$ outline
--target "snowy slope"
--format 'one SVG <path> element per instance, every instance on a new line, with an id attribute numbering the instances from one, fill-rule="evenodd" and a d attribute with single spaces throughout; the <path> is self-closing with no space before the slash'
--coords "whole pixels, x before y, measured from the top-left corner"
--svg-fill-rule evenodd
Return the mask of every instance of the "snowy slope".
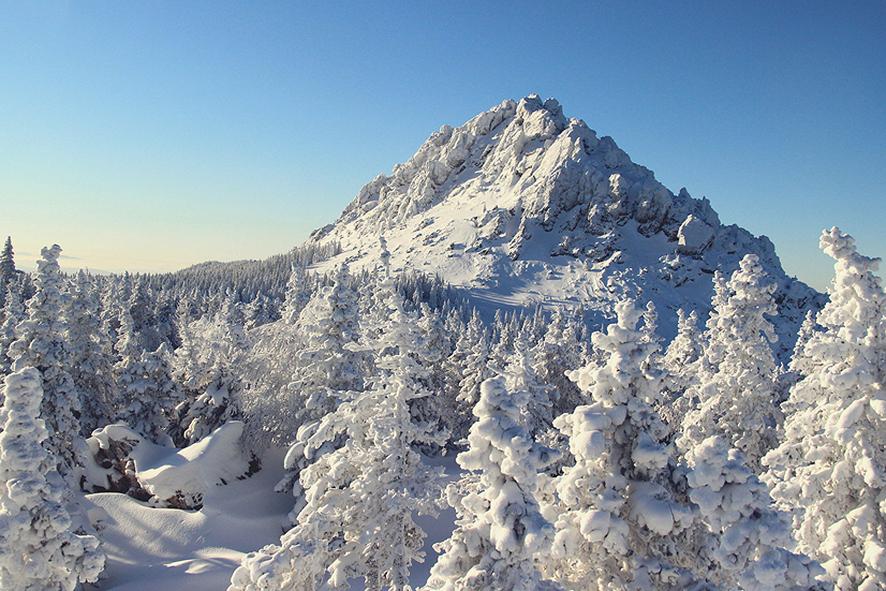
<path id="1" fill-rule="evenodd" d="M 344 251 L 323 266 L 348 262 L 356 268 L 378 264 L 378 236 L 385 237 L 394 270 L 414 269 L 441 276 L 455 286 L 464 287 L 477 301 L 491 306 L 582 303 L 608 316 L 616 299 L 626 296 L 655 300 L 662 318 L 662 333 L 672 335 L 678 306 L 707 311 L 715 268 L 731 272 L 745 253 L 756 253 L 779 286 L 779 331 L 788 347 L 807 307 L 820 304 L 821 295 L 783 272 L 771 241 L 733 225 L 723 225 L 707 200 L 692 198 L 684 188 L 676 195 L 657 181 L 651 171 L 632 162 L 610 137 L 600 137 L 580 119 L 567 119 L 555 99 L 544 101 L 533 95 L 516 102 L 507 100 L 456 128 L 445 126 L 429 138 L 408 162 L 395 166 L 390 176 L 379 176 L 364 187 L 335 223 L 314 232 L 311 242 L 340 241 Z"/>

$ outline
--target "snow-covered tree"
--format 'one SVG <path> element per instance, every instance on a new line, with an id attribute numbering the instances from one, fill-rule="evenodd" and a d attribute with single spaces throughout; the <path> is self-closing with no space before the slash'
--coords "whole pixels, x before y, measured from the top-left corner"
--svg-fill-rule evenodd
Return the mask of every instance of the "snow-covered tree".
<path id="1" fill-rule="evenodd" d="M 36 369 L 24 366 L 5 378 L 5 400 L 0 416 L 4 423 L 0 439 L 0 589 L 15 591 L 74 591 L 83 583 L 96 581 L 104 567 L 105 558 L 94 536 L 76 533 L 71 517 L 65 507 L 65 485 L 56 470 L 56 461 L 44 447 L 48 434 L 44 422 L 40 417 L 43 394 L 41 384 L 44 380 Z"/>
<path id="2" fill-rule="evenodd" d="M 79 394 L 68 370 L 70 366 L 70 353 L 68 348 L 66 311 L 68 297 L 64 290 L 64 281 L 57 261 L 62 249 L 57 245 L 41 250 L 42 259 L 37 263 L 36 292 L 27 304 L 27 318 L 15 327 L 15 340 L 10 346 L 8 355 L 13 360 L 12 369 L 16 371 L 31 366 L 41 373 L 43 393 L 41 415 L 45 421 L 49 434 L 46 444 L 52 455 L 58 459 L 58 471 L 66 477 L 78 463 L 75 441 L 80 437 L 80 423 L 81 403 Z"/>
<path id="3" fill-rule="evenodd" d="M 418 444 L 439 442 L 439 434 L 429 425 L 415 423 L 409 402 L 429 394 L 421 385 L 427 371 L 412 350 L 419 337 L 416 317 L 404 309 L 402 299 L 388 280 L 383 284 L 388 320 L 375 347 L 377 372 L 363 392 L 356 392 L 318 422 L 303 426 L 298 439 L 304 443 L 304 454 L 315 461 L 301 472 L 300 483 L 305 490 L 306 505 L 298 514 L 296 526 L 282 537 L 280 545 L 267 547 L 246 557 L 233 576 L 230 591 L 333 589 L 347 588 L 351 579 L 363 578 L 365 589 L 403 591 L 409 589 L 410 564 L 423 559 L 424 531 L 414 522 L 414 516 L 434 512 L 443 472 L 426 465 L 414 447 Z M 345 442 L 330 451 L 329 443 Z"/>
<path id="4" fill-rule="evenodd" d="M 82 402 L 81 426 L 85 434 L 89 434 L 95 429 L 108 424 L 115 418 L 115 406 L 114 399 L 116 386 L 113 374 L 113 361 L 102 347 L 101 338 L 101 318 L 96 312 L 99 308 L 98 293 L 90 277 L 81 270 L 77 276 L 69 313 L 68 336 L 70 351 L 70 365 L 75 386 L 80 394 Z"/>
<path id="5" fill-rule="evenodd" d="M 698 405 L 687 414 L 683 423 L 683 432 L 676 440 L 683 454 L 711 436 L 724 435 L 743 453 L 752 469 L 758 472 L 762 456 L 775 445 L 780 415 L 777 405 L 779 395 L 778 372 L 771 347 L 776 338 L 773 326 L 767 317 L 777 313 L 773 295 L 776 285 L 768 279 L 756 255 L 745 255 L 723 291 L 716 292 L 714 312 L 707 331 L 702 374 L 697 385 L 691 388 L 686 394 L 698 400 Z"/>
<path id="6" fill-rule="evenodd" d="M 667 428 L 655 410 L 667 375 L 659 370 L 658 339 L 651 336 L 651 314 L 646 313 L 643 327 L 637 328 L 642 313 L 628 301 L 616 305 L 617 321 L 592 337 L 595 347 L 604 354 L 604 362 L 576 370 L 572 376 L 594 401 L 556 419 L 555 424 L 568 438 L 575 465 L 564 467 L 562 475 L 552 480 L 553 491 L 544 507 L 545 515 L 556 522 L 557 534 L 545 571 L 570 588 L 592 590 L 722 588 L 761 591 L 765 589 L 799 590 L 816 588 L 815 567 L 808 559 L 785 551 L 787 529 L 781 517 L 771 509 L 765 487 L 753 475 L 738 452 L 727 447 L 725 440 L 707 440 L 692 450 L 688 467 L 680 463 L 667 443 Z"/>
<path id="7" fill-rule="evenodd" d="M 121 419 L 133 429 L 160 445 L 172 445 L 173 441 L 168 433 L 170 424 L 169 417 L 173 409 L 179 401 L 176 387 L 171 375 L 170 351 L 164 343 L 156 351 L 148 352 L 139 349 L 129 308 L 125 307 L 121 309 L 119 337 L 116 347 L 121 358 L 114 368 L 116 382 L 120 390 L 121 410 Z"/>
<path id="8" fill-rule="evenodd" d="M 808 310 L 800 327 L 791 358 L 789 366 L 789 370 L 794 373 L 797 378 L 804 376 L 812 369 L 813 365 L 810 360 L 810 355 L 806 347 L 816 331 L 816 327 L 815 314 L 813 310 Z"/>
<path id="9" fill-rule="evenodd" d="M 513 393 L 517 393 L 525 400 L 522 409 L 522 424 L 532 438 L 538 442 L 541 434 L 547 433 L 553 427 L 553 413 L 554 403 L 558 398 L 558 392 L 538 375 L 535 368 L 539 365 L 535 356 L 535 350 L 531 346 L 527 332 L 522 330 L 514 338 L 513 351 L 505 361 L 503 376 L 508 390 Z"/>
<path id="10" fill-rule="evenodd" d="M 13 281 L 7 284 L 5 302 L 3 308 L 3 320 L 0 324 L 0 375 L 6 375 L 11 370 L 12 359 L 8 356 L 10 344 L 15 340 L 15 328 L 25 317 L 25 308 L 22 301 L 20 285 L 17 282 Z"/>
<path id="11" fill-rule="evenodd" d="M 249 342 L 243 325 L 245 321 L 241 304 L 229 293 L 217 315 L 204 317 L 192 322 L 183 317 L 178 320 L 181 345 L 176 351 L 173 360 L 173 375 L 183 390 L 183 399 L 175 408 L 172 435 L 176 444 L 190 445 L 205 437 L 228 421 L 240 417 L 239 396 L 242 389 L 242 364 L 249 347 Z"/>
<path id="12" fill-rule="evenodd" d="M 438 546 L 442 553 L 432 568 L 426 590 L 449 591 L 463 590 L 486 591 L 533 591 L 558 588 L 555 584 L 544 580 L 536 566 L 536 556 L 545 550 L 553 534 L 553 527 L 541 514 L 535 497 L 538 473 L 556 457 L 556 452 L 534 443 L 522 425 L 521 408 L 526 401 L 525 392 L 510 392 L 501 378 L 489 378 L 482 383 L 480 398 L 472 413 L 477 419 L 468 436 L 469 449 L 458 456 L 457 462 L 468 474 L 448 489 L 449 502 L 456 510 L 456 527 L 450 538 Z"/>
<path id="13" fill-rule="evenodd" d="M 147 351 L 153 351 L 160 345 L 161 341 L 153 308 L 153 294 L 148 285 L 144 276 L 139 275 L 132 285 L 131 294 L 128 300 L 128 305 L 134 328 L 134 332 L 137 337 L 140 349 Z"/>
<path id="14" fill-rule="evenodd" d="M 815 319 L 819 328 L 810 335 L 804 347 L 804 374 L 791 390 L 783 409 L 786 414 L 783 441 L 763 459 L 768 470 L 763 479 L 771 486 L 773 499 L 782 507 L 792 511 L 794 535 L 798 543 L 798 549 L 822 561 L 829 577 L 839 591 L 886 589 L 886 399 L 886 300 L 880 278 L 875 275 L 880 260 L 858 254 L 853 238 L 834 227 L 821 235 L 820 248 L 835 260 L 835 277 L 829 289 L 829 301 Z"/>
<path id="15" fill-rule="evenodd" d="M 411 404 L 413 416 L 417 422 L 435 425 L 442 432 L 446 432 L 449 439 L 459 422 L 457 397 L 458 391 L 457 386 L 447 374 L 449 368 L 447 363 L 452 351 L 452 346 L 444 325 L 444 320 L 440 314 L 422 301 L 419 306 L 418 321 L 417 325 L 420 339 L 414 346 L 414 355 L 420 355 L 427 370 L 426 376 L 421 379 L 422 384 L 429 394 L 415 400 Z"/>
<path id="16" fill-rule="evenodd" d="M 668 429 L 652 406 L 659 400 L 662 378 L 661 371 L 652 363 L 659 348 L 656 339 L 649 339 L 648 328 L 637 328 L 642 314 L 629 300 L 616 304 L 617 320 L 604 331 L 592 334 L 593 346 L 604 354 L 603 364 L 592 364 L 572 373 L 571 377 L 593 401 L 557 418 L 554 424 L 569 440 L 569 448 L 576 461 L 554 481 L 555 501 L 545 508 L 545 514 L 555 521 L 557 533 L 546 572 L 568 586 L 581 589 L 678 588 L 687 582 L 686 575 L 674 561 L 676 538 L 691 525 L 692 509 L 676 498 L 670 466 L 672 454 L 666 443 Z"/>
<path id="17" fill-rule="evenodd" d="M 740 451 L 730 447 L 726 438 L 714 436 L 707 439 L 689 452 L 687 476 L 689 497 L 698 509 L 699 519 L 707 534 L 697 553 L 700 568 L 719 588 L 752 591 L 796 591 L 827 588 L 815 580 L 824 573 L 822 568 L 807 557 L 786 550 L 791 544 L 787 515 L 775 510 L 767 488 L 747 466 Z"/>
<path id="18" fill-rule="evenodd" d="M 554 403 L 555 415 L 570 412 L 584 401 L 580 391 L 565 374 L 581 366 L 581 350 L 579 341 L 580 327 L 574 314 L 570 315 L 561 307 L 556 307 L 551 315 L 550 321 L 544 327 L 543 335 L 534 346 L 535 368 L 541 379 L 552 387 L 558 395 Z"/>
<path id="19" fill-rule="evenodd" d="M 696 401 L 692 400 L 694 393 L 687 394 L 691 386 L 696 385 L 700 370 L 698 362 L 703 352 L 703 336 L 699 328 L 697 314 L 693 311 L 687 315 L 683 309 L 677 309 L 678 321 L 677 334 L 668 346 L 662 360 L 667 378 L 663 385 L 665 392 L 659 411 L 662 417 L 675 432 L 679 430 L 686 413 L 691 409 Z"/>
<path id="20" fill-rule="evenodd" d="M 14 261 L 14 254 L 11 237 L 7 237 L 2 252 L 0 252 L 0 305 L 5 305 L 5 296 L 7 292 L 7 286 L 14 282 L 18 273 Z"/>
<path id="21" fill-rule="evenodd" d="M 302 311 L 311 299 L 311 291 L 308 284 L 306 275 L 302 266 L 293 264 L 291 270 L 290 277 L 286 288 L 285 303 L 281 313 L 282 320 L 287 323 L 294 324 L 297 322 Z"/>

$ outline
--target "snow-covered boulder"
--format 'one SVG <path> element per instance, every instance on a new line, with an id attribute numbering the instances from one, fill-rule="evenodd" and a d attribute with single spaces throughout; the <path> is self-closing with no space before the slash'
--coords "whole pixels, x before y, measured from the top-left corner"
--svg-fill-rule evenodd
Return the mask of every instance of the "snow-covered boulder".
<path id="1" fill-rule="evenodd" d="M 678 253 L 693 255 L 698 254 L 709 246 L 714 236 L 714 228 L 701 219 L 691 214 L 689 214 L 678 229 Z"/>
<path id="2" fill-rule="evenodd" d="M 201 508 L 203 496 L 214 486 L 225 485 L 236 479 L 242 479 L 254 473 L 259 467 L 256 460 L 245 455 L 239 444 L 243 429 L 243 422 L 230 421 L 197 443 L 181 449 L 154 444 L 123 424 L 111 425 L 96 431 L 86 442 L 93 461 L 86 466 L 81 481 L 82 488 L 92 492 L 121 492 L 154 505 L 185 509 Z"/>

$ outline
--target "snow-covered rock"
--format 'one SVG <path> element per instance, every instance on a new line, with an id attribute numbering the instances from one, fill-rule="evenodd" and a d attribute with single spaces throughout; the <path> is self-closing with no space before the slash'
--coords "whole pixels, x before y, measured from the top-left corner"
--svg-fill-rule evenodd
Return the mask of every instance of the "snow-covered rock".
<path id="1" fill-rule="evenodd" d="M 92 492 L 121 492 L 154 505 L 184 509 L 200 508 L 205 495 L 213 486 L 224 485 L 252 474 L 258 466 L 244 454 L 239 443 L 243 428 L 243 422 L 230 421 L 197 443 L 181 449 L 154 444 L 123 424 L 110 425 L 94 432 L 86 443 L 93 461 L 86 466 L 81 482 L 84 488 Z"/>

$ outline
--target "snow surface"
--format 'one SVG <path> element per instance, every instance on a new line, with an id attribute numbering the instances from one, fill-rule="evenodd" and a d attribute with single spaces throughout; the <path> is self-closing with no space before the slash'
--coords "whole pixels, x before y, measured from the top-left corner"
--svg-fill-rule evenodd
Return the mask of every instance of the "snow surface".
<path id="1" fill-rule="evenodd" d="M 290 494 L 273 492 L 275 484 L 283 477 L 283 450 L 271 450 L 261 458 L 263 469 L 250 478 L 211 488 L 205 495 L 203 507 L 197 511 L 153 507 L 120 493 L 86 494 L 85 502 L 91 518 L 97 526 L 108 558 L 106 570 L 96 589 L 103 591 L 156 591 L 160 589 L 198 591 L 223 591 L 227 586 L 231 575 L 245 554 L 271 543 L 277 543 L 286 526 L 294 500 Z M 411 580 L 416 587 L 424 583 L 437 556 L 432 545 L 449 537 L 453 528 L 454 513 L 450 508 L 437 518 L 417 518 L 417 522 L 428 534 L 425 546 L 428 559 L 413 569 Z M 458 469 L 452 456 L 430 461 L 444 466 L 450 478 L 457 477 Z M 355 585 L 352 590 L 359 591 L 363 586 Z"/>

